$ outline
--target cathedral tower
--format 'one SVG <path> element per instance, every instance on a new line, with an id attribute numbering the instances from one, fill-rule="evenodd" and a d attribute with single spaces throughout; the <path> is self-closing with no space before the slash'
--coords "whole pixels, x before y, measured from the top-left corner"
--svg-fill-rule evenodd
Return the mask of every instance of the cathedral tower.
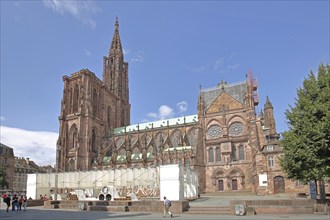
<path id="1" fill-rule="evenodd" d="M 63 97 L 59 119 L 60 123 L 59 136 L 57 144 L 57 153 L 56 155 L 57 167 L 59 171 L 67 171 L 90 170 L 96 165 L 97 156 L 101 150 L 101 146 L 103 137 L 115 128 L 122 126 L 129 125 L 130 121 L 130 109 L 128 83 L 128 63 L 124 62 L 122 47 L 120 40 L 118 19 L 116 18 L 115 29 L 108 57 L 104 57 L 103 82 L 92 72 L 87 69 L 83 69 L 68 76 L 63 76 L 64 86 Z"/>
<path id="2" fill-rule="evenodd" d="M 269 128 L 269 138 L 275 137 L 277 135 L 276 130 L 276 126 L 274 117 L 273 106 L 268 97 L 268 95 L 266 101 L 266 102 L 264 106 L 264 120 L 265 126 L 268 130 Z"/>
<path id="3" fill-rule="evenodd" d="M 125 126 L 130 124 L 130 109 L 129 98 L 128 75 L 128 63 L 124 61 L 124 57 L 119 32 L 119 23 L 117 17 L 115 24 L 115 30 L 113 36 L 112 42 L 110 48 L 108 57 L 104 56 L 103 59 L 103 82 L 108 93 L 110 93 L 116 98 L 116 102 L 114 106 L 107 106 L 107 108 L 114 108 L 117 113 L 115 116 L 116 121 L 112 121 L 116 124 L 110 123 L 115 127 L 120 127 Z"/>

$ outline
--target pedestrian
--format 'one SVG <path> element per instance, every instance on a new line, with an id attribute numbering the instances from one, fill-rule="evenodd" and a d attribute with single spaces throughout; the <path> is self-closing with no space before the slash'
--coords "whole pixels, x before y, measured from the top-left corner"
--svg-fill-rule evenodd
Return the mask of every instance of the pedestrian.
<path id="1" fill-rule="evenodd" d="M 9 211 L 10 203 L 11 205 L 11 200 L 10 195 L 5 194 L 3 198 L 3 201 L 6 203 L 7 207 L 6 211 L 8 212 Z"/>
<path id="2" fill-rule="evenodd" d="M 22 194 L 18 200 L 18 208 L 20 212 L 22 207 L 23 201 L 23 196 Z"/>
<path id="3" fill-rule="evenodd" d="M 15 193 L 12 199 L 12 211 L 18 211 L 18 198 L 16 194 Z"/>
<path id="4" fill-rule="evenodd" d="M 167 215 L 168 214 L 172 219 L 173 217 L 173 215 L 170 211 L 171 206 L 172 204 L 170 200 L 165 197 L 167 196 L 162 197 L 164 198 L 164 213 L 163 217 L 164 219 Z"/>
<path id="5" fill-rule="evenodd" d="M 27 198 L 25 195 L 23 198 L 23 205 L 22 203 L 23 207 L 23 210 L 26 211 L 27 203 Z"/>

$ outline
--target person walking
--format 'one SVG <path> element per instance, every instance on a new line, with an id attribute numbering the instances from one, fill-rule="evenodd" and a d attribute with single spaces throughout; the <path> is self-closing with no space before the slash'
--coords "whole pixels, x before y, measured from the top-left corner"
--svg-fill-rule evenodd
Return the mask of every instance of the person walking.
<path id="1" fill-rule="evenodd" d="M 23 198 L 23 205 L 22 203 L 23 207 L 23 210 L 26 211 L 27 203 L 27 198 L 25 195 Z"/>
<path id="2" fill-rule="evenodd" d="M 12 211 L 18 211 L 18 198 L 16 194 L 15 193 L 12 199 Z"/>
<path id="3" fill-rule="evenodd" d="M 11 205 L 11 200 L 10 195 L 5 194 L 3 198 L 3 201 L 6 203 L 7 207 L 6 211 L 8 212 L 9 211 L 10 203 Z"/>
<path id="4" fill-rule="evenodd" d="M 164 213 L 163 217 L 164 219 L 167 215 L 168 214 L 172 219 L 173 217 L 173 215 L 170 211 L 171 205 L 172 205 L 170 200 L 165 197 L 167 196 L 162 197 L 164 198 Z"/>
<path id="5" fill-rule="evenodd" d="M 20 212 L 22 207 L 23 201 L 23 196 L 22 194 L 18 200 L 18 209 Z"/>

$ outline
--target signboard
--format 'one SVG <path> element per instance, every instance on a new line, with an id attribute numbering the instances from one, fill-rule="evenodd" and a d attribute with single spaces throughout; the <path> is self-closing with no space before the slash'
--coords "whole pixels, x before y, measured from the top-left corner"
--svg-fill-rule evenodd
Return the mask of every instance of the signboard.
<path id="1" fill-rule="evenodd" d="M 266 173 L 262 174 L 259 174 L 259 186 L 268 186 L 267 175 Z"/>

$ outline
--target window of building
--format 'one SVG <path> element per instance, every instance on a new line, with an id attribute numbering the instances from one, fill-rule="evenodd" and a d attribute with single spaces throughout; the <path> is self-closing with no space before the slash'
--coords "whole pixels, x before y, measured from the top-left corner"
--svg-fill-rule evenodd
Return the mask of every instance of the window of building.
<path id="1" fill-rule="evenodd" d="M 96 143 L 96 133 L 94 128 L 92 131 L 92 142 L 91 140 L 92 144 L 92 150 L 93 152 L 97 152 Z"/>
<path id="2" fill-rule="evenodd" d="M 274 156 L 268 156 L 268 166 L 271 167 L 275 166 Z"/>
<path id="3" fill-rule="evenodd" d="M 240 145 L 239 148 L 239 160 L 245 160 L 244 150 L 244 146 L 242 145 Z"/>
<path id="4" fill-rule="evenodd" d="M 220 146 L 217 146 L 216 149 L 216 160 L 217 162 L 221 161 L 221 151 Z"/>
<path id="5" fill-rule="evenodd" d="M 209 150 L 209 162 L 214 162 L 214 155 L 212 146 Z"/>
<path id="6" fill-rule="evenodd" d="M 234 123 L 230 125 L 229 130 L 229 136 L 230 136 L 234 137 L 239 136 L 243 134 L 244 126 L 242 123 L 238 122 L 234 122 Z"/>
<path id="7" fill-rule="evenodd" d="M 207 133 L 209 137 L 209 138 L 213 139 L 221 137 L 222 133 L 221 127 L 217 125 L 214 125 L 210 126 Z"/>
<path id="8" fill-rule="evenodd" d="M 274 149 L 273 145 L 268 145 L 267 147 L 267 151 L 273 151 Z"/>
<path id="9" fill-rule="evenodd" d="M 232 147 L 231 151 L 232 149 L 231 155 L 232 161 L 237 161 L 237 155 L 236 157 L 237 151 L 236 153 L 236 148 L 233 144 Z"/>
<path id="10" fill-rule="evenodd" d="M 73 103 L 73 112 L 77 112 L 78 110 L 79 94 L 79 87 L 77 83 L 75 86 L 74 92 Z"/>

